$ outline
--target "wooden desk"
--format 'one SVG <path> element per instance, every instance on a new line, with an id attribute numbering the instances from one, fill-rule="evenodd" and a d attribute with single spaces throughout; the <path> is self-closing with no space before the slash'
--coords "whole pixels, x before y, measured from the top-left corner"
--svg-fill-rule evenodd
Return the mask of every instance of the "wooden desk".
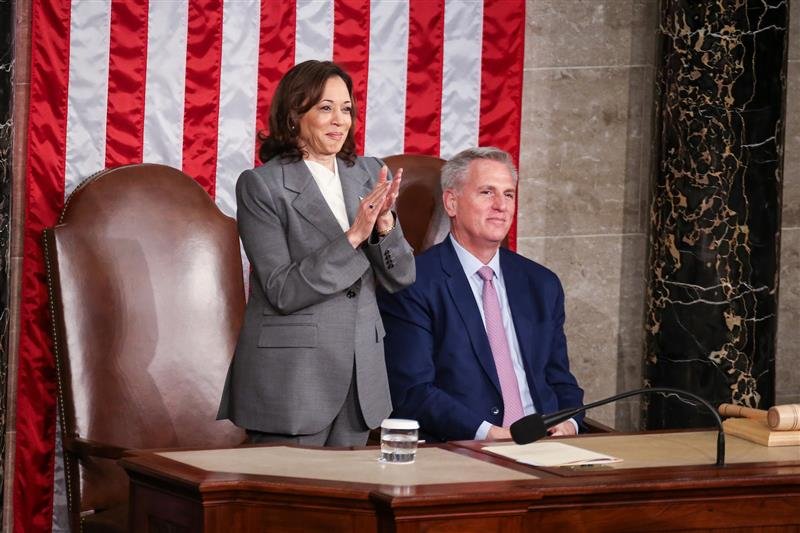
<path id="1" fill-rule="evenodd" d="M 284 474 L 295 470 L 289 457 L 301 458 L 302 451 L 289 448 L 249 448 L 251 455 L 232 460 L 234 450 L 162 454 L 146 453 L 120 461 L 131 477 L 131 521 L 135 532 L 243 532 L 247 531 L 332 532 L 342 531 L 435 532 L 610 531 L 800 531 L 800 448 L 764 448 L 727 436 L 727 466 L 714 467 L 715 432 L 662 433 L 581 437 L 562 440 L 586 448 L 615 452 L 626 459 L 615 468 L 532 468 L 480 451 L 484 443 L 462 442 L 421 450 L 416 466 L 395 465 L 379 472 L 374 465 L 375 449 L 346 451 L 335 461 L 317 462 L 321 455 L 304 462 L 315 479 Z M 642 467 L 642 461 L 655 461 L 663 455 L 664 467 Z M 431 471 L 447 483 L 431 483 Z M 361 470 L 368 482 L 357 482 Z M 333 464 L 343 467 L 337 474 Z M 252 461 L 260 452 L 262 460 Z M 222 472 L 208 466 L 221 466 Z"/>

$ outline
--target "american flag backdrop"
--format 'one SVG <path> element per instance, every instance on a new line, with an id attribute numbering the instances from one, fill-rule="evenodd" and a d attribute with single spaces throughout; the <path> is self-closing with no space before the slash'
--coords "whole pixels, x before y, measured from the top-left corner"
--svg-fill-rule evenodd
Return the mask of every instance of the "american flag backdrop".
<path id="1" fill-rule="evenodd" d="M 24 249 L 17 399 L 15 469 L 13 484 L 14 524 L 16 532 L 45 531 L 51 528 L 56 389 L 47 310 L 46 282 L 40 243 L 42 229 L 54 224 L 67 196 L 84 178 L 105 167 L 141 162 L 158 162 L 179 168 L 199 181 L 226 214 L 235 215 L 234 183 L 241 171 L 256 165 L 257 133 L 267 126 L 270 98 L 281 76 L 295 63 L 308 59 L 333 59 L 353 76 L 357 109 L 356 136 L 359 153 L 381 156 L 403 153 L 421 153 L 448 158 L 469 145 L 494 145 L 519 155 L 525 16 L 525 0 L 148 0 L 32 0 L 30 111 L 28 131 Z"/>

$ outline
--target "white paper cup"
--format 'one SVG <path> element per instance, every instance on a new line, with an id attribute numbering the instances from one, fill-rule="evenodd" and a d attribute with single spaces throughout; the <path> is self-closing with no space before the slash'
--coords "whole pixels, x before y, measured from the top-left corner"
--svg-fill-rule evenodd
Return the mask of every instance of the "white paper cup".
<path id="1" fill-rule="evenodd" d="M 418 444 L 418 433 L 419 425 L 417 421 L 404 419 L 385 419 L 381 425 L 381 454 L 380 461 L 389 464 L 412 464 L 415 460 L 415 456 Z"/>

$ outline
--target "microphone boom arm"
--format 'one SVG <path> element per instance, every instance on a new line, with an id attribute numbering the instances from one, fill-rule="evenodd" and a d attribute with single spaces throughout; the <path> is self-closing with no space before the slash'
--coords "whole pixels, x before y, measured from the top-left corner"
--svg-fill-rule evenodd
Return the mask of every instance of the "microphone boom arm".
<path id="1" fill-rule="evenodd" d="M 664 387 L 655 387 L 651 388 L 645 388 L 621 393 L 610 398 L 596 401 L 577 408 L 573 408 L 565 409 L 543 417 L 543 421 L 546 428 L 549 428 L 557 424 L 567 420 L 582 412 L 598 406 L 629 397 L 646 393 L 652 393 L 673 394 L 690 398 L 705 406 L 714 415 L 718 428 L 717 445 L 716 466 L 723 466 L 725 458 L 725 440 L 721 417 L 708 401 L 692 393 L 679 389 Z"/>

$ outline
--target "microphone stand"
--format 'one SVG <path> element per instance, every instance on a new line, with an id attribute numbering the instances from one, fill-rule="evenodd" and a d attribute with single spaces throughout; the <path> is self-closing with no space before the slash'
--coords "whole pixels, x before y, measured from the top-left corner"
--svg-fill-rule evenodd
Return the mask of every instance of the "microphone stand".
<path id="1" fill-rule="evenodd" d="M 648 393 L 662 393 L 673 394 L 690 398 L 705 406 L 714 416 L 718 427 L 716 459 L 716 466 L 724 466 L 725 452 L 725 440 L 721 417 L 711 404 L 704 399 L 692 393 L 679 389 L 664 387 L 654 387 L 633 390 L 587 404 L 580 407 L 565 409 L 552 414 L 540 417 L 541 422 L 535 420 L 534 425 L 543 424 L 544 428 L 549 428 L 569 419 L 586 410 L 632 396 Z M 527 442 L 518 442 L 517 437 L 513 440 L 518 444 L 525 444 L 537 440 L 545 435 L 539 434 L 537 430 L 535 435 L 531 435 L 532 439 L 523 439 Z M 511 426 L 512 437 L 514 437 L 514 426 L 524 421 L 528 417 L 524 417 Z M 523 430 L 523 434 L 527 435 L 531 432 Z M 529 417 L 537 417 L 541 415 L 534 414 Z"/>

